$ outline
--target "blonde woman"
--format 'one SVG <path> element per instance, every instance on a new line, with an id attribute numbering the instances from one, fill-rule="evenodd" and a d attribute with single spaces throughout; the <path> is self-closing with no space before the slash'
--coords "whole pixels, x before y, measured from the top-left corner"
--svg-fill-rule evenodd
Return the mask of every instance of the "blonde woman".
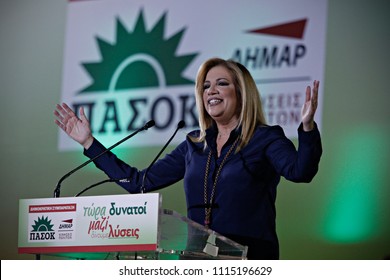
<path id="1" fill-rule="evenodd" d="M 239 63 L 214 57 L 204 62 L 199 69 L 196 81 L 195 92 L 199 118 L 199 130 L 190 132 L 185 141 L 151 167 L 144 185 L 146 191 L 154 191 L 183 180 L 189 218 L 243 245 L 248 245 L 248 259 L 279 259 L 279 248 L 275 222 L 276 216 L 275 208 L 276 190 L 281 176 L 295 182 L 310 182 L 317 173 L 322 150 L 320 134 L 313 118 L 317 107 L 319 82 L 314 80 L 313 87 L 307 86 L 305 102 L 302 107 L 302 122 L 298 129 L 298 150 L 285 135 L 281 127 L 266 125 L 259 92 L 249 71 Z M 93 158 L 106 149 L 91 133 L 90 126 L 82 108 L 79 117 L 65 104 L 57 105 L 55 113 L 57 125 L 73 139 L 83 146 L 86 157 Z M 138 170 L 119 159 L 110 152 L 94 161 L 95 165 L 112 178 L 130 178 L 130 183 L 121 183 L 121 186 L 131 193 L 140 192 L 144 170 Z"/>

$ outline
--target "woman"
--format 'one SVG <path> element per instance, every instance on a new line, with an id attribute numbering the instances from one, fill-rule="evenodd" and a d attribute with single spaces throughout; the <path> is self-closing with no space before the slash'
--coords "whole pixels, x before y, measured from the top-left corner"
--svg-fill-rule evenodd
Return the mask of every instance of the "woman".
<path id="1" fill-rule="evenodd" d="M 199 129 L 190 133 L 184 141 L 162 159 L 156 162 L 149 171 L 144 187 L 149 192 L 171 185 L 183 178 L 187 204 L 187 213 L 189 218 L 241 244 L 248 246 L 248 259 L 279 259 L 279 248 L 275 222 L 276 216 L 275 208 L 276 188 L 282 176 L 294 182 L 310 182 L 317 172 L 322 151 L 320 135 L 314 120 L 315 113 L 317 106 L 319 82 L 314 80 L 313 89 L 307 86 L 305 103 L 302 108 L 302 122 L 298 130 L 299 147 L 297 151 L 291 140 L 287 139 L 281 127 L 266 125 L 259 94 L 255 82 L 247 69 L 235 61 L 212 58 L 203 63 L 198 72 L 196 83 L 196 101 L 199 114 Z M 84 154 L 92 159 L 106 148 L 92 136 L 89 123 L 81 107 L 79 119 L 66 104 L 57 105 L 55 113 L 57 125 L 76 141 L 85 147 Z M 95 165 L 112 178 L 130 178 L 130 183 L 120 183 L 130 193 L 140 192 L 144 170 L 139 170 L 126 164 L 110 152 L 95 160 Z"/>

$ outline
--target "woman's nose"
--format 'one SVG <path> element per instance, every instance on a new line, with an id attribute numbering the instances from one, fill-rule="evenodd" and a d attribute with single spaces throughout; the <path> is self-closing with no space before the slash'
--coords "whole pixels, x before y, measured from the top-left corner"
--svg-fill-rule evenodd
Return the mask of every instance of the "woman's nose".
<path id="1" fill-rule="evenodd" d="M 210 87 L 208 89 L 208 93 L 209 95 L 218 94 L 218 92 L 215 85 L 210 85 Z"/>

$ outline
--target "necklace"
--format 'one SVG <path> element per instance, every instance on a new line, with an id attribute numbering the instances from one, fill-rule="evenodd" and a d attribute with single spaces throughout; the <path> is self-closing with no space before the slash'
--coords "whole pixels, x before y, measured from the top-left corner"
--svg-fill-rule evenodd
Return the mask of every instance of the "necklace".
<path id="1" fill-rule="evenodd" d="M 207 186 L 207 179 L 209 175 L 210 164 L 212 152 L 210 148 L 207 161 L 205 173 L 204 182 L 204 193 L 205 215 L 205 221 L 204 223 L 206 228 L 209 228 L 211 221 L 211 215 L 212 205 L 214 198 L 217 182 L 222 169 L 227 159 L 234 149 L 238 142 L 239 138 L 239 136 L 232 145 L 226 154 L 221 163 L 218 169 L 213 183 L 212 190 L 210 195 L 210 199 L 208 201 Z"/>

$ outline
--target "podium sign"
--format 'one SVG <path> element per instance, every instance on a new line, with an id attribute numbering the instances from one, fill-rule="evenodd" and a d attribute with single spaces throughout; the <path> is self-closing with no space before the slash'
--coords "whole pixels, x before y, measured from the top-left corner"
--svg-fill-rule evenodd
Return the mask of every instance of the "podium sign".
<path id="1" fill-rule="evenodd" d="M 150 194 L 133 194 L 101 196 L 68 197 L 58 198 L 23 199 L 19 203 L 19 224 L 18 253 L 41 254 L 76 252 L 89 252 L 156 251 L 159 240 L 159 214 L 161 203 L 161 195 L 155 192 Z"/>

